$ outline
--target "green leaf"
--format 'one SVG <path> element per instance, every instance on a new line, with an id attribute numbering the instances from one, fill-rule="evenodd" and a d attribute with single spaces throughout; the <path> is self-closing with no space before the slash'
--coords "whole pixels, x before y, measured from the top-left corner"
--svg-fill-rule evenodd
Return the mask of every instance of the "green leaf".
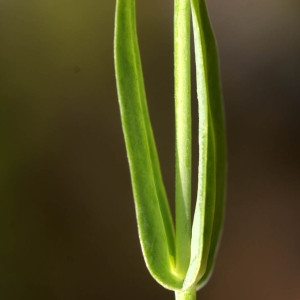
<path id="1" fill-rule="evenodd" d="M 115 39 L 115 64 L 118 94 L 123 130 L 129 163 L 135 203 L 140 242 L 147 267 L 152 275 L 160 284 L 169 289 L 175 290 L 181 288 L 183 279 L 175 271 L 175 246 L 174 227 L 162 178 L 148 111 L 145 92 L 136 31 L 135 0 L 118 0 L 116 8 Z"/>
<path id="2" fill-rule="evenodd" d="M 219 81 L 218 60 L 215 42 L 209 21 L 207 11 L 204 0 L 191 0 L 192 19 L 193 23 L 196 64 L 197 87 L 199 116 L 199 158 L 198 181 L 198 191 L 192 231 L 191 252 L 191 256 L 189 268 L 182 288 L 187 288 L 198 282 L 197 288 L 200 288 L 207 280 L 212 270 L 222 225 L 225 189 L 226 155 L 223 108 Z"/>
<path id="3" fill-rule="evenodd" d="M 221 94 L 221 89 L 219 75 L 219 67 L 217 49 L 212 30 L 210 24 L 206 7 L 204 1 L 199 1 L 199 8 L 200 14 L 198 18 L 202 23 L 202 27 L 206 34 L 204 35 L 205 51 L 206 72 L 208 91 L 209 94 L 210 116 L 214 146 L 214 159 L 215 177 L 214 214 L 213 219 L 208 223 L 206 232 L 211 232 L 211 238 L 209 246 L 209 251 L 206 250 L 206 268 L 202 270 L 201 278 L 197 285 L 198 290 L 206 283 L 210 276 L 214 265 L 215 257 L 218 247 L 223 224 L 224 205 L 226 186 L 227 158 L 226 149 L 225 126 L 223 102 Z"/>
<path id="4" fill-rule="evenodd" d="M 191 21 L 190 4 L 190 0 L 174 0 L 174 78 L 175 122 L 175 131 L 176 135 L 175 140 L 175 170 L 176 168 L 175 192 L 176 242 L 176 268 L 177 272 L 185 276 L 190 260 L 191 226 L 191 183 L 192 157 L 191 153 L 192 147 L 191 122 L 191 83 L 190 60 L 190 25 Z"/>
<path id="5" fill-rule="evenodd" d="M 175 240 L 174 227 L 164 186 L 148 111 L 136 31 L 135 0 L 118 0 L 116 10 L 115 37 L 115 60 L 118 94 L 122 124 L 129 163 L 135 203 L 140 242 L 147 267 L 154 278 L 164 287 L 177 291 L 175 296 L 179 299 L 187 295 L 195 297 L 195 289 L 203 286 L 211 274 L 222 226 L 224 201 L 226 162 L 226 150 L 223 111 L 219 79 L 217 51 L 204 0 L 175 0 L 175 18 L 174 22 L 175 34 L 175 101 L 176 123 L 176 243 Z M 189 5 L 191 5 L 194 37 L 199 115 L 199 153 L 198 190 L 192 230 L 190 225 L 191 153 L 190 86 L 190 30 L 189 26 L 190 16 Z"/>

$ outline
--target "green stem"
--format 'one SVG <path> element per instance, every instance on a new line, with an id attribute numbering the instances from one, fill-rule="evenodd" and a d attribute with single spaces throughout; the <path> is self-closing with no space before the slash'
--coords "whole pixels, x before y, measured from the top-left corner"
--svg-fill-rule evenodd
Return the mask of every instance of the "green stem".
<path id="1" fill-rule="evenodd" d="M 191 224 L 191 107 L 190 100 L 191 96 L 190 69 L 190 0 L 175 0 L 174 9 L 174 62 L 175 96 L 175 116 L 176 138 L 176 221 L 176 270 L 181 276 L 185 276 L 189 264 L 190 256 Z"/>
<path id="2" fill-rule="evenodd" d="M 193 286 L 188 289 L 183 291 L 179 291 L 175 292 L 175 299 L 178 300 L 196 300 L 196 288 L 197 287 Z"/>

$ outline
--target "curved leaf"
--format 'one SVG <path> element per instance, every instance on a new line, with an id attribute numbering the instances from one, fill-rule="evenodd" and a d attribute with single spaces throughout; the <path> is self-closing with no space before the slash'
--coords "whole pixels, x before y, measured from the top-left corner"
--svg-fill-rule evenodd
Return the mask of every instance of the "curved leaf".
<path id="1" fill-rule="evenodd" d="M 206 47 L 205 56 L 209 97 L 210 113 L 214 138 L 215 184 L 215 199 L 213 223 L 207 226 L 211 228 L 211 239 L 209 249 L 205 258 L 206 264 L 206 268 L 202 270 L 201 278 L 196 286 L 199 290 L 208 280 L 211 274 L 214 265 L 215 257 L 218 247 L 223 224 L 226 183 L 227 162 L 226 155 L 225 123 L 224 116 L 224 112 L 219 75 L 219 68 L 217 50 L 212 30 L 210 24 L 206 7 L 204 1 L 199 1 L 199 7 L 200 15 L 198 19 L 201 20 L 203 29 L 206 33 L 204 37 Z"/>
<path id="2" fill-rule="evenodd" d="M 175 249 L 174 228 L 167 198 L 162 178 L 148 111 L 145 92 L 136 31 L 135 0 L 118 0 L 116 9 L 115 38 L 115 64 L 118 94 L 123 130 L 129 163 L 134 196 L 138 227 L 140 240 L 145 261 L 148 268 L 153 277 L 163 286 L 171 290 L 181 289 L 182 279 L 176 274 L 174 265 Z"/>
<path id="3" fill-rule="evenodd" d="M 210 25 L 204 0 L 191 0 L 191 5 L 194 35 L 196 63 L 197 89 L 199 108 L 199 159 L 198 182 L 198 190 L 196 206 L 193 223 L 191 247 L 191 256 L 190 265 L 184 283 L 183 287 L 187 288 L 198 282 L 199 289 L 207 280 L 211 272 L 222 226 L 224 200 L 225 180 L 226 165 L 225 158 L 225 139 L 223 109 L 219 82 L 218 61 L 215 43 L 212 31 Z"/>

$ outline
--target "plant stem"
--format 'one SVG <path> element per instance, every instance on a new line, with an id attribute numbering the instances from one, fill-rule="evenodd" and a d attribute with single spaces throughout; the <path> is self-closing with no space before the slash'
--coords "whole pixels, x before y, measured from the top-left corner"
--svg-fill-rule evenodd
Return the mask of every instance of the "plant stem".
<path id="1" fill-rule="evenodd" d="M 191 225 L 191 104 L 190 61 L 190 0 L 175 0 L 174 9 L 174 68 L 175 90 L 175 116 L 176 138 L 176 148 L 175 152 L 176 158 L 176 250 L 176 270 L 180 275 L 184 276 L 189 265 L 190 255 Z"/>
<path id="2" fill-rule="evenodd" d="M 196 290 L 195 286 L 193 286 L 188 289 L 183 291 L 181 291 L 175 292 L 175 299 L 178 300 L 196 300 Z"/>

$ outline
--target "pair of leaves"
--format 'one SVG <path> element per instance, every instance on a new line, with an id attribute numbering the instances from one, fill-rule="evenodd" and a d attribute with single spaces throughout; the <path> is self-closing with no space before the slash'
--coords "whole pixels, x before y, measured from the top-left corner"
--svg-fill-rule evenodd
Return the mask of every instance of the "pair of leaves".
<path id="1" fill-rule="evenodd" d="M 195 44 L 197 87 L 199 106 L 199 160 L 198 191 L 193 223 L 190 254 L 190 263 L 185 275 L 176 272 L 175 257 L 175 237 L 174 226 L 163 182 L 148 110 L 137 38 L 135 8 L 135 0 L 117 0 L 115 31 L 115 63 L 118 94 L 122 124 L 130 170 L 134 196 L 140 242 L 147 267 L 154 278 L 165 288 L 173 290 L 184 290 L 196 285 L 199 289 L 207 281 L 212 269 L 216 250 L 222 225 L 223 205 L 225 182 L 225 146 L 223 113 L 220 92 L 217 56 L 213 35 L 211 30 L 205 5 L 204 0 L 190 0 Z"/>

